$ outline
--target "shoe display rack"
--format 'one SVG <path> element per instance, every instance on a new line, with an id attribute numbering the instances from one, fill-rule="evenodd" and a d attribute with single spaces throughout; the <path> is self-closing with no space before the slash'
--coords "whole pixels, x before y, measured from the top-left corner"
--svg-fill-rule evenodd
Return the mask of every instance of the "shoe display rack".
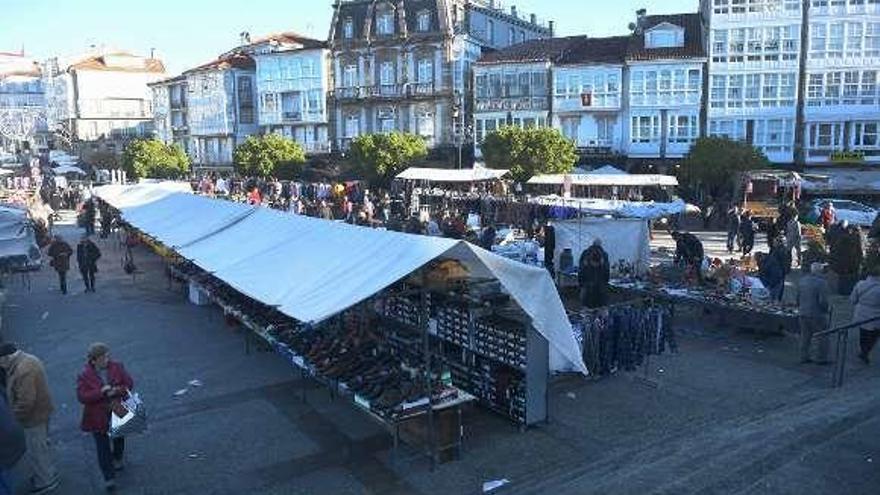
<path id="1" fill-rule="evenodd" d="M 428 299 L 429 329 L 439 364 L 450 376 L 453 384 L 473 395 L 485 406 L 508 417 L 517 423 L 526 426 L 547 421 L 547 383 L 549 375 L 548 341 L 531 326 L 525 315 L 506 310 L 510 305 L 486 304 L 500 299 L 496 293 L 464 298 L 453 295 L 434 293 Z M 402 325 L 411 325 L 417 321 L 420 303 L 416 296 L 393 295 L 386 298 L 383 313 L 385 317 Z"/>

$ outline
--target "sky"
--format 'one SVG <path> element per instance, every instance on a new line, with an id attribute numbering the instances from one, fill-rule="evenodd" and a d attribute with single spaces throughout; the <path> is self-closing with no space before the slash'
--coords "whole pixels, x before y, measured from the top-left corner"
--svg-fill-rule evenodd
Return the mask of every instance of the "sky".
<path id="1" fill-rule="evenodd" d="M 254 37 L 273 32 L 290 31 L 325 40 L 329 32 L 333 0 L 33 0 L 0 0 L 0 51 L 18 51 L 23 47 L 27 54 L 38 59 L 83 53 L 92 45 L 121 49 L 148 56 L 152 48 L 164 61 L 170 75 L 209 61 L 237 44 L 241 31 L 248 31 Z M 647 8 L 649 14 L 696 12 L 700 0 L 504 0 L 505 5 L 517 5 L 520 14 L 536 13 L 542 19 L 555 20 L 559 36 L 582 34 L 601 36 L 626 34 L 628 24 L 633 21 L 638 8 Z"/>

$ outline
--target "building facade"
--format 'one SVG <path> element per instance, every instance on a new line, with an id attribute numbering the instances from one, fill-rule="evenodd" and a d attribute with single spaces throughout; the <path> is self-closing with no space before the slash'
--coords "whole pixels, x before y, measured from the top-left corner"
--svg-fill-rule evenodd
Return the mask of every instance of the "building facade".
<path id="1" fill-rule="evenodd" d="M 411 132 L 424 137 L 430 148 L 441 148 L 459 146 L 471 135 L 465 130 L 470 119 L 469 95 L 472 91 L 471 65 L 481 56 L 483 48 L 501 48 L 529 40 L 551 36 L 552 29 L 539 24 L 535 16 L 524 18 L 513 8 L 509 11 L 500 10 L 494 1 L 460 0 L 336 0 L 330 37 L 333 62 L 332 129 L 337 150 L 345 150 L 353 139 L 362 134 L 395 131 Z"/>
<path id="2" fill-rule="evenodd" d="M 191 150 L 187 110 L 188 91 L 186 77 L 182 75 L 150 84 L 153 94 L 154 132 L 156 138 L 167 144 L 173 144 L 178 146 L 189 154 Z"/>
<path id="3" fill-rule="evenodd" d="M 880 151 L 877 134 L 880 112 L 878 76 L 880 72 L 880 2 L 867 0 L 766 0 L 743 2 L 732 0 L 704 1 L 702 9 L 711 26 L 710 61 L 709 133 L 748 141 L 763 150 L 772 162 L 805 165 L 880 162 Z"/>
<path id="4" fill-rule="evenodd" d="M 332 89 L 330 52 L 325 42 L 299 36 L 293 33 L 283 33 L 264 38 L 240 48 L 253 56 L 256 64 L 256 80 L 257 100 L 259 105 L 258 122 L 261 133 L 275 132 L 294 140 L 302 146 L 307 154 L 329 153 L 331 149 L 327 96 Z"/>
<path id="5" fill-rule="evenodd" d="M 194 168 L 222 168 L 227 169 L 232 167 L 234 149 L 248 137 L 258 132 L 258 116 L 257 93 L 255 81 L 256 64 L 252 56 L 239 52 L 233 52 L 224 55 L 213 61 L 183 72 L 186 82 L 186 115 L 190 141 L 189 152 Z"/>
<path id="6" fill-rule="evenodd" d="M 21 53 L 8 53 L 0 52 L 0 112 L 5 112 L 5 118 L 16 122 L 17 130 L 13 132 L 22 136 L 10 136 L 0 128 L 0 150 L 13 151 L 22 146 L 21 141 L 38 148 L 44 148 L 46 144 L 47 132 L 45 117 L 45 93 L 41 75 L 41 68 L 37 62 Z M 14 134 L 10 128 L 8 134 Z"/>
<path id="7" fill-rule="evenodd" d="M 71 142 L 96 149 L 101 145 L 105 150 L 119 152 L 129 138 L 152 136 L 153 119 L 152 106 L 152 93 L 148 84 L 164 78 L 165 68 L 159 59 L 138 56 L 123 52 L 109 52 L 87 56 L 68 64 L 53 63 L 45 75 L 47 82 L 47 105 L 54 108 L 49 108 L 50 123 L 62 125 L 69 131 Z"/>
<path id="8" fill-rule="evenodd" d="M 532 41 L 485 55 L 475 66 L 475 100 L 474 134 L 478 147 L 486 135 L 504 125 L 554 127 L 575 143 L 582 157 L 611 157 L 624 155 L 637 160 L 660 161 L 682 158 L 704 131 L 703 107 L 706 57 L 702 21 L 699 14 L 648 16 L 641 10 L 634 31 L 630 36 L 594 38 L 583 36 Z"/>
<path id="9" fill-rule="evenodd" d="M 627 96 L 624 109 L 628 122 L 625 126 L 626 154 L 631 158 L 641 158 L 665 160 L 682 158 L 703 133 L 702 116 L 706 59 L 702 17 L 698 14 L 664 15 L 646 15 L 644 11 L 639 11 L 635 31 L 631 37 L 626 60 L 626 80 Z"/>

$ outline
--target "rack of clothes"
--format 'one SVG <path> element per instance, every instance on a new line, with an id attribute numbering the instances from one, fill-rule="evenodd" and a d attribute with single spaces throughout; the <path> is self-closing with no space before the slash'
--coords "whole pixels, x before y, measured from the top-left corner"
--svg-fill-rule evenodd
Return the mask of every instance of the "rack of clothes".
<path id="1" fill-rule="evenodd" d="M 648 356 L 664 354 L 667 350 L 677 353 L 677 344 L 672 323 L 673 312 L 671 306 L 650 300 L 643 300 L 608 306 L 593 310 L 584 310 L 569 315 L 575 337 L 581 345 L 585 365 L 592 376 L 607 376 L 620 370 L 634 371 L 641 366 Z"/>

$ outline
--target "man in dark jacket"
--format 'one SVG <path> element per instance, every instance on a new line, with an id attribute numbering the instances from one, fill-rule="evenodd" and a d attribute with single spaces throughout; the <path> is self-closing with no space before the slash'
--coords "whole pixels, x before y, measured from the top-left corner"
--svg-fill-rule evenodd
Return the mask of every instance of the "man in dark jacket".
<path id="1" fill-rule="evenodd" d="M 552 278 L 555 278 L 555 268 L 554 264 L 556 244 L 556 240 L 555 229 L 552 225 L 546 224 L 543 226 L 543 230 L 544 265 L 550 274 Z"/>
<path id="2" fill-rule="evenodd" d="M 94 199 L 90 199 L 84 203 L 83 219 L 84 225 L 86 235 L 92 235 L 96 232 L 94 227 L 96 216 L 96 210 L 95 206 Z"/>
<path id="3" fill-rule="evenodd" d="M 610 266 L 608 256 L 601 244 L 600 240 L 596 239 L 591 247 L 584 251 L 580 258 L 578 276 L 581 302 L 583 306 L 590 308 L 598 308 L 606 305 L 608 297 L 608 283 L 610 279 Z"/>
<path id="4" fill-rule="evenodd" d="M 740 229 L 741 246 L 743 255 L 749 255 L 754 247 L 755 233 L 755 225 L 749 212 L 746 212 L 742 217 Z"/>
<path id="5" fill-rule="evenodd" d="M 676 242 L 675 263 L 683 263 L 688 266 L 693 267 L 697 270 L 700 270 L 704 257 L 704 251 L 702 243 L 696 236 L 690 233 L 673 232 L 672 237 Z"/>
<path id="6" fill-rule="evenodd" d="M 95 275 L 97 271 L 97 262 L 101 255 L 99 248 L 94 244 L 88 236 L 83 236 L 77 247 L 76 253 L 77 257 L 77 263 L 86 288 L 86 292 L 95 292 Z"/>
<path id="7" fill-rule="evenodd" d="M 829 312 L 830 306 L 829 301 L 830 289 L 828 284 L 822 275 L 825 266 L 820 263 L 813 263 L 810 268 L 810 273 L 800 278 L 798 286 L 798 292 L 799 322 L 801 334 L 800 353 L 801 363 L 811 363 L 811 345 L 815 334 L 826 329 L 829 322 Z M 818 339 L 818 364 L 828 364 L 830 344 L 829 339 L 827 336 Z"/>
<path id="8" fill-rule="evenodd" d="M 756 253 L 756 259 L 759 269 L 759 278 L 770 293 L 772 300 L 781 301 L 782 290 L 784 283 L 784 272 L 777 256 L 769 255 L 765 253 Z"/>
<path id="9" fill-rule="evenodd" d="M 58 274 L 59 279 L 60 289 L 63 294 L 67 294 L 67 273 L 70 267 L 70 258 L 73 253 L 73 251 L 69 244 L 66 243 L 60 235 L 56 235 L 53 241 L 46 252 L 51 259 L 50 265 L 55 269 Z"/>
<path id="10" fill-rule="evenodd" d="M 727 247 L 728 253 L 733 253 L 736 244 L 736 240 L 739 235 L 741 223 L 741 218 L 739 208 L 736 206 L 732 206 L 727 215 Z"/>

